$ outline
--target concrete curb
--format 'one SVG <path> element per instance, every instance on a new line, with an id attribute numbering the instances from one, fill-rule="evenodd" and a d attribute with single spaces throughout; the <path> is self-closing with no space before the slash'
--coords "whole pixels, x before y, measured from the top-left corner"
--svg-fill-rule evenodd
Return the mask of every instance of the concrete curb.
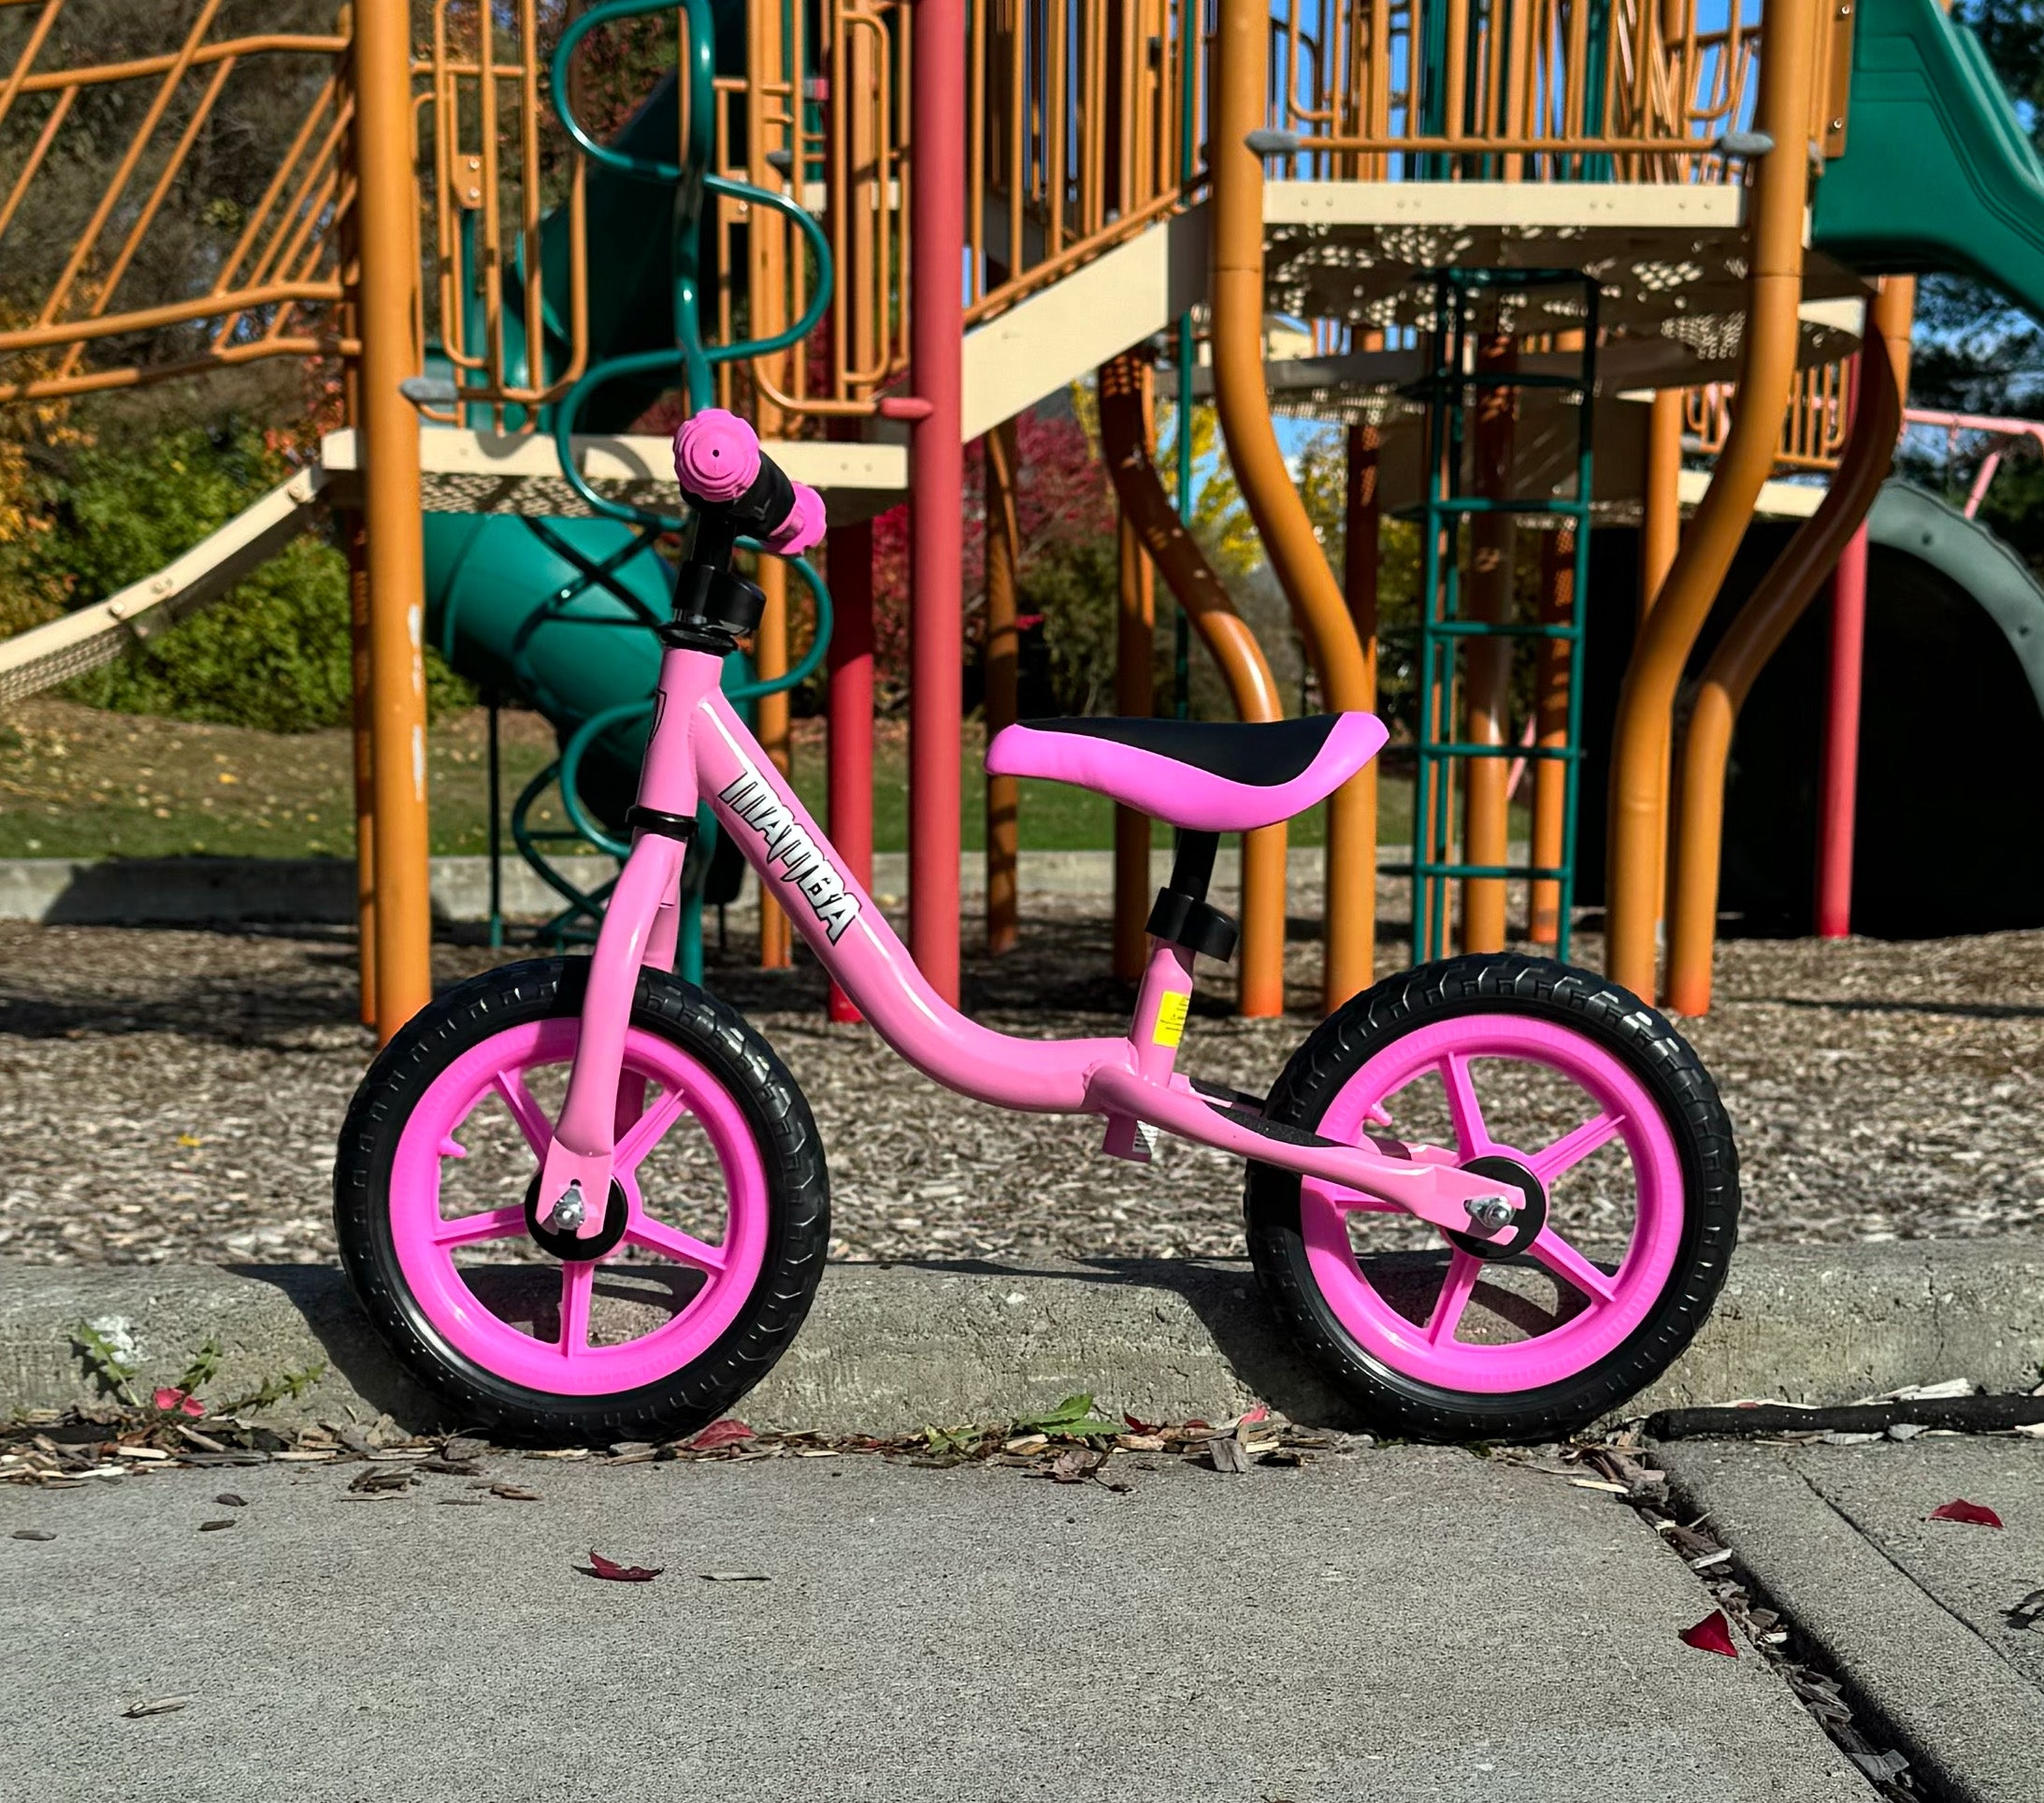
<path id="1" fill-rule="evenodd" d="M 1246 1263 L 1105 1261 L 1057 1266 L 951 1263 L 830 1266 L 801 1337 L 742 1409 L 755 1425 L 880 1433 L 1010 1419 L 1081 1389 L 1146 1420 L 1223 1419 L 1261 1398 L 1301 1422 L 1356 1426 L 1350 1412 L 1292 1349 L 1267 1311 Z M 1840 1402 L 1911 1383 L 1962 1376 L 1998 1390 L 2033 1386 L 2044 1359 L 2044 1241 L 1933 1242 L 1844 1248 L 1755 1248 L 1740 1254 L 1714 1319 L 1677 1364 L 1627 1412 L 1765 1396 L 1801 1402 Z M 224 1349 L 216 1394 L 250 1390 L 286 1370 L 324 1360 L 328 1374 L 283 1419 L 391 1416 L 406 1426 L 457 1425 L 395 1366 L 368 1329 L 338 1270 L 323 1266 L 179 1267 L 37 1266 L 0 1264 L 0 1415 L 91 1401 L 94 1387 L 68 1335 L 84 1320 L 133 1351 L 147 1384 L 171 1381 L 209 1334 Z"/>
<path id="2" fill-rule="evenodd" d="M 349 858 L 192 858 L 79 859 L 0 858 L 0 919 L 25 919 L 53 925 L 298 924 L 353 926 L 356 918 L 355 867 Z M 1022 896 L 1107 896 L 1112 890 L 1112 851 L 1025 851 L 1019 862 Z M 431 901 L 437 919 L 479 922 L 489 916 L 488 858 L 477 855 L 432 858 Z M 503 863 L 503 908 L 508 916 L 520 919 L 551 917 L 564 901 L 509 850 Z M 885 852 L 874 856 L 872 892 L 886 906 L 907 892 L 907 856 Z M 555 860 L 564 875 L 586 893 L 616 874 L 614 859 L 583 855 Z M 1311 888 L 1321 880 L 1322 853 L 1319 847 L 1294 847 L 1288 861 L 1290 885 Z M 1216 859 L 1216 896 L 1231 899 L 1239 882 L 1239 849 L 1228 847 Z M 961 893 L 980 895 L 985 889 L 985 854 L 970 851 L 960 858 Z M 1151 859 L 1156 882 L 1167 880 L 1171 853 L 1156 849 Z M 755 899 L 748 884 L 741 904 Z"/>

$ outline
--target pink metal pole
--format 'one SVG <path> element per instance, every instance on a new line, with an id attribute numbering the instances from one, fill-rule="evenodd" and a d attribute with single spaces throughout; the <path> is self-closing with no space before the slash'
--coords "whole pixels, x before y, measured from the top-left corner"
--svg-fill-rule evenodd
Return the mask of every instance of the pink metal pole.
<path id="1" fill-rule="evenodd" d="M 863 889 L 871 887 L 873 688 L 872 642 L 872 529 L 870 521 L 832 528 L 827 543 L 828 578 L 835 611 L 834 631 L 828 650 L 828 814 L 830 835 L 845 868 Z M 829 989 L 828 1018 L 856 1023 L 863 1017 L 833 980 Z"/>
<path id="2" fill-rule="evenodd" d="M 965 118 L 965 0 L 917 0 L 913 11 L 911 287 L 911 379 L 918 407 L 910 429 L 910 593 L 911 656 L 909 832 L 911 951 L 928 984 L 950 1005 L 958 1000 L 962 625 L 963 451 L 961 440 L 961 342 L 963 334 Z"/>
<path id="3" fill-rule="evenodd" d="M 1829 648 L 1829 670 L 1820 810 L 1816 909 L 1818 936 L 1831 940 L 1850 935 L 1868 547 L 1867 530 L 1864 524 L 1845 547 L 1834 574 Z"/>

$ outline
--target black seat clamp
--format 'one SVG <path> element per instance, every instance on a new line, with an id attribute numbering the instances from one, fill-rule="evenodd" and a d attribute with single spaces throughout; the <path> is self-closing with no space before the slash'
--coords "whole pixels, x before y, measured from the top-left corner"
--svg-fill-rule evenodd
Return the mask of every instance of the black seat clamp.
<path id="1" fill-rule="evenodd" d="M 1240 934 L 1236 921 L 1225 912 L 1173 887 L 1160 889 L 1146 923 L 1146 932 L 1155 938 L 1224 963 L 1232 958 Z"/>
<path id="2" fill-rule="evenodd" d="M 696 816 L 672 814 L 634 802 L 626 811 L 626 821 L 627 828 L 678 840 L 685 845 L 693 844 L 698 830 Z"/>

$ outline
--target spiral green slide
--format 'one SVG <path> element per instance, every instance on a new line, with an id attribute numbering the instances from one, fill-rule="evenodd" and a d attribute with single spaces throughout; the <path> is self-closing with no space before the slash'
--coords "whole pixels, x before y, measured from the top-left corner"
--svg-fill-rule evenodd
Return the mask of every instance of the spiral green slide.
<path id="1" fill-rule="evenodd" d="M 563 475 L 590 509 L 578 516 L 428 512 L 424 523 L 428 637 L 450 664 L 485 692 L 537 709 L 554 728 L 562 756 L 516 800 L 511 821 L 520 849 L 568 904 L 555 927 L 594 918 L 603 894 L 585 895 L 546 858 L 547 844 L 569 838 L 615 851 L 642 753 L 661 647 L 652 628 L 668 615 L 672 577 L 655 542 L 683 520 L 608 499 L 589 488 L 569 455 L 570 434 L 625 432 L 660 394 L 679 385 L 703 406 L 714 363 L 794 345 L 814 328 L 831 292 L 828 247 L 814 223 L 784 196 L 708 173 L 719 38 L 735 71 L 743 53 L 741 0 L 687 0 L 684 65 L 659 84 L 612 140 L 598 144 L 564 108 L 567 68 L 583 36 L 613 21 L 671 7 L 671 0 L 615 0 L 586 12 L 564 36 L 553 67 L 556 112 L 590 161 L 586 179 L 587 371 L 560 400 L 530 422 L 560 447 Z M 715 252 L 702 197 L 720 191 L 789 214 L 809 247 L 813 286 L 803 316 L 772 339 L 704 346 L 697 300 Z M 540 317 L 527 318 L 523 249 L 502 274 L 498 296 L 507 368 L 517 382 L 569 368 L 569 238 L 565 207 L 540 224 Z M 816 600 L 817 632 L 803 657 L 770 686 L 756 684 L 738 653 L 727 664 L 726 690 L 738 701 L 802 681 L 822 658 L 830 621 L 828 596 L 813 568 L 793 560 Z M 700 978 L 699 882 L 709 858 L 690 858 L 696 887 L 682 944 L 683 974 Z M 536 797 L 556 782 L 573 831 L 540 832 L 526 819 Z M 428 347 L 427 373 L 461 388 L 461 374 L 442 353 Z M 469 294 L 468 342 L 482 341 L 482 296 Z M 490 410 L 476 406 L 465 423 L 487 429 Z"/>

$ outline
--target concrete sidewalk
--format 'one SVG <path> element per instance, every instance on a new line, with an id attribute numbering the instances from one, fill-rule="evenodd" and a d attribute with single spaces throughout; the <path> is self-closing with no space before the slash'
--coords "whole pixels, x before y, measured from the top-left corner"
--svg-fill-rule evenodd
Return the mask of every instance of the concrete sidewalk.
<path id="1" fill-rule="evenodd" d="M 830 1265 L 802 1334 L 742 1409 L 756 1426 L 889 1434 L 938 1424 L 1003 1422 L 1082 1389 L 1149 1421 L 1225 1420 L 1263 1400 L 1303 1424 L 1355 1426 L 1352 1412 L 1297 1355 L 1266 1306 L 1246 1262 L 1101 1261 L 1052 1267 L 985 1263 Z M 1713 1318 L 1685 1356 L 1626 1412 L 1763 1396 L 1800 1402 L 1841 1402 L 1910 1384 L 1963 1377 L 1994 1390 L 2028 1390 L 2044 1357 L 2044 1242 L 2023 1241 L 1742 1249 Z M 251 1390 L 283 1371 L 324 1361 L 329 1374 L 296 1406 L 295 1419 L 391 1416 L 409 1429 L 457 1426 L 391 1363 L 337 1271 L 326 1267 L 0 1266 L 0 1414 L 91 1401 L 96 1390 L 69 1336 L 81 1320 L 134 1350 L 147 1383 L 172 1382 L 209 1334 L 223 1346 L 220 1394 Z"/>
<path id="2" fill-rule="evenodd" d="M 499 1500 L 467 1476 L 429 1476 L 391 1500 L 349 1495 L 361 1464 L 161 1472 L 53 1493 L 0 1490 L 0 1620 L 7 1623 L 0 1763 L 12 1794 L 57 1802 L 145 1796 L 199 1799 L 528 1798 L 903 1799 L 1344 1803 L 1360 1797 L 1545 1803 L 1622 1796 L 1668 1803 L 1864 1803 L 1868 1789 L 1763 1661 L 1695 1652 L 1677 1637 L 1708 1608 L 1698 1582 L 1634 1513 L 1610 1495 L 1443 1449 L 1324 1454 L 1305 1468 L 1231 1476 L 1117 1456 L 1128 1495 L 986 1465 L 938 1470 L 851 1456 L 732 1464 L 590 1465 L 493 1456 L 486 1470 L 539 1493 L 539 1502 Z M 666 1570 L 650 1584 L 604 1583 L 578 1572 L 589 1551 Z M 134 1703 L 189 1695 L 178 1711 L 126 1720 Z"/>
<path id="3" fill-rule="evenodd" d="M 2025 1438 L 1931 1439 L 1838 1448 L 1755 1446 L 1690 1442 L 1655 1449 L 1680 1498 L 1734 1549 L 1739 1566 L 1849 1684 L 1857 1703 L 1889 1724 L 1946 1796 L 1967 1803 L 2034 1803 L 2044 1792 L 2044 1633 L 2010 1617 L 2019 1603 L 2044 1585 L 2044 1446 Z M 1991 1507 L 2005 1523 L 2000 1529 L 1926 1519 L 1935 1508 L 1958 1498 Z"/>

